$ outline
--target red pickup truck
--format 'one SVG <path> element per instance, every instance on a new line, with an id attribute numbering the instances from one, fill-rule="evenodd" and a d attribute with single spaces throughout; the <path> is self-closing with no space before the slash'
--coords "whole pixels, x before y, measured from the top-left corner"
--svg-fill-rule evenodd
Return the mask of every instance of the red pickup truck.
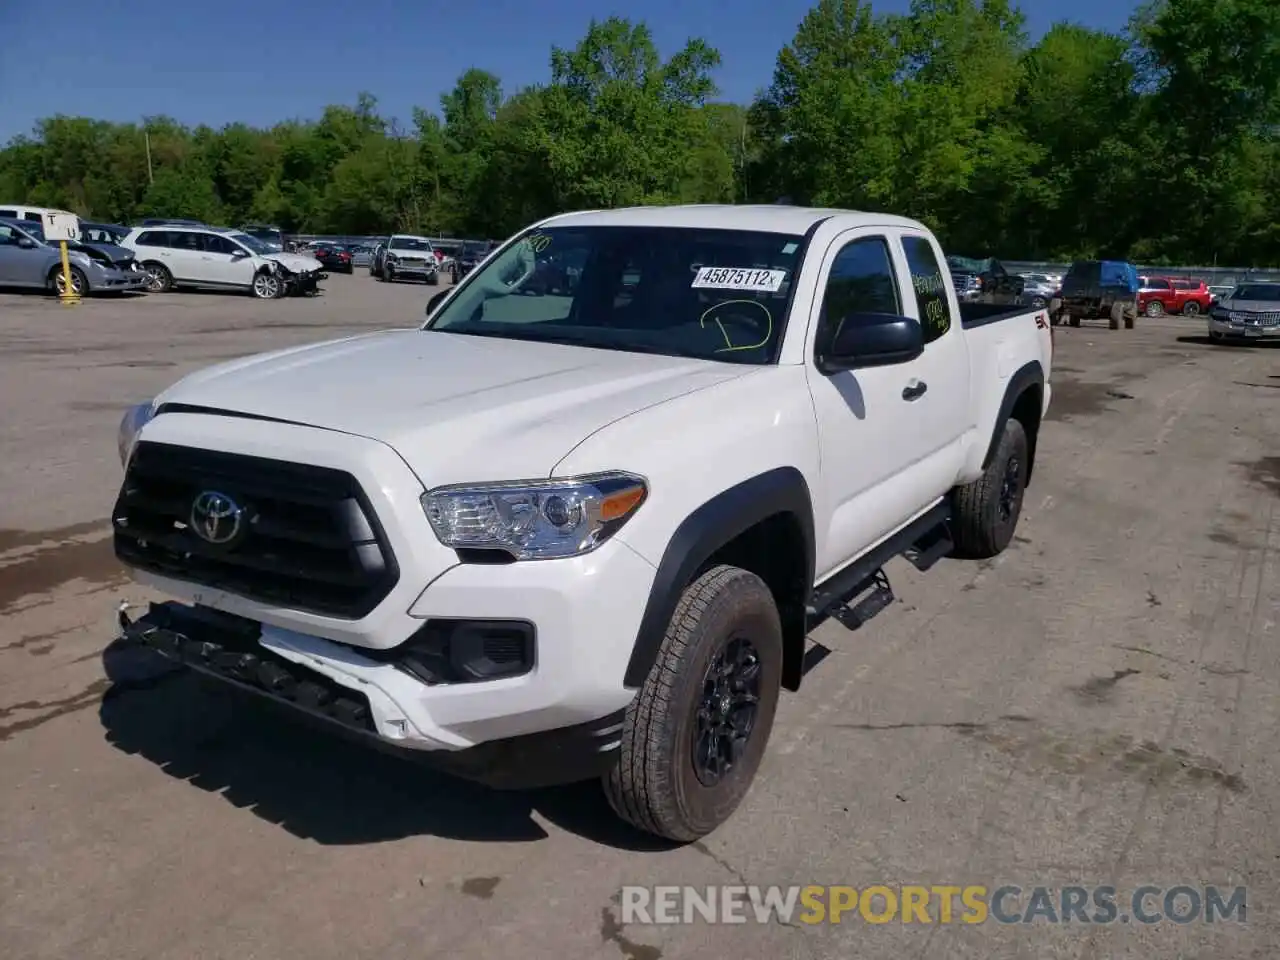
<path id="1" fill-rule="evenodd" d="M 1140 311 L 1149 317 L 1157 317 L 1167 313 L 1193 316 L 1208 312 L 1214 298 L 1203 281 L 1164 277 L 1140 277 L 1141 287 L 1138 294 L 1138 306 Z"/>

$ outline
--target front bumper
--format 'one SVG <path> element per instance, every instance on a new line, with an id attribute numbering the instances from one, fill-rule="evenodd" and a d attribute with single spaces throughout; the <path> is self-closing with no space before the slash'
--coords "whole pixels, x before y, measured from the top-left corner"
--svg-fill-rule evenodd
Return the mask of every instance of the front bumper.
<path id="1" fill-rule="evenodd" d="M 590 553 L 574 558 L 502 564 L 463 563 L 438 541 L 418 500 L 424 486 L 401 458 L 383 443 L 315 428 L 194 413 L 164 413 L 145 425 L 138 440 L 300 462 L 349 472 L 363 490 L 384 531 L 400 571 L 395 585 L 371 611 L 358 619 L 346 619 L 246 597 L 172 574 L 133 569 L 134 579 L 202 608 L 212 608 L 251 622 L 260 634 L 255 644 L 367 699 L 375 737 L 399 747 L 432 752 L 466 750 L 494 741 L 577 727 L 617 713 L 630 703 L 636 692 L 624 686 L 624 676 L 656 573 L 655 568 L 621 540 L 613 538 Z M 440 621 L 514 621 L 534 625 L 531 666 L 519 675 L 491 679 L 426 683 L 396 663 L 405 645 L 428 624 Z"/>
<path id="2" fill-rule="evenodd" d="M 148 275 L 144 270 L 124 270 L 116 268 L 105 268 L 99 267 L 85 272 L 90 292 L 121 292 L 146 290 Z"/>
<path id="3" fill-rule="evenodd" d="M 1210 334 L 1227 337 L 1245 339 L 1265 339 L 1269 340 L 1280 338 L 1280 324 L 1262 324 L 1257 322 L 1233 321 L 1216 317 L 1210 315 L 1208 319 L 1208 329 Z"/>
<path id="4" fill-rule="evenodd" d="M 623 717 L 622 710 L 582 723 L 533 734 L 499 739 L 456 750 L 426 750 L 403 734 L 407 726 L 387 689 L 394 687 L 395 666 L 379 665 L 386 674 L 379 682 L 364 680 L 353 686 L 334 678 L 335 670 L 324 668 L 322 659 L 301 653 L 301 647 L 277 631 L 264 630 L 256 623 L 207 609 L 171 603 L 152 604 L 146 614 L 132 621 L 124 610 L 118 615 L 122 642 L 143 646 L 230 688 L 282 708 L 295 718 L 308 720 L 329 731 L 402 756 L 423 760 L 443 771 L 499 789 L 526 789 L 580 781 L 603 775 L 617 760 Z M 402 687 L 416 681 L 401 677 Z"/>
<path id="5" fill-rule="evenodd" d="M 426 277 L 437 273 L 439 268 L 434 261 L 423 262 L 398 260 L 394 261 L 387 260 L 384 266 L 398 276 L 417 276 Z"/>

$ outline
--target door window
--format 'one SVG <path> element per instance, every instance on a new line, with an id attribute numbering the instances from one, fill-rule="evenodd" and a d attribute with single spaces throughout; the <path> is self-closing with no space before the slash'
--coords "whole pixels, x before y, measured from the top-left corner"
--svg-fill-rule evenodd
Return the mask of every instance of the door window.
<path id="1" fill-rule="evenodd" d="M 168 233 L 164 231 L 145 231 L 136 239 L 136 244 L 141 246 L 164 247 L 170 246 Z"/>
<path id="2" fill-rule="evenodd" d="M 226 237 L 215 235 L 205 235 L 205 248 L 207 252 L 211 253 L 231 256 L 241 252 L 241 248 Z"/>
<path id="3" fill-rule="evenodd" d="M 862 314 L 901 314 L 901 303 L 887 238 L 875 236 L 856 239 L 845 245 L 837 254 L 832 264 L 823 297 L 818 344 L 820 350 L 833 340 L 847 318 Z"/>
<path id="4" fill-rule="evenodd" d="M 195 232 L 176 231 L 169 234 L 169 246 L 176 250 L 198 252 L 204 250 L 203 235 Z"/>
<path id="5" fill-rule="evenodd" d="M 952 326 L 953 318 L 942 271 L 932 246 L 926 238 L 918 236 L 903 236 L 902 241 L 913 288 L 919 318 L 923 328 L 924 340 L 926 345 L 946 334 Z"/>

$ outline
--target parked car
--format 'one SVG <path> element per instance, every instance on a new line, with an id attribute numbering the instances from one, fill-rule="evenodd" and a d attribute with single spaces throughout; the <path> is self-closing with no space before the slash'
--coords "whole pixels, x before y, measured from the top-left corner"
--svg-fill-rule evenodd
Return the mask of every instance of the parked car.
<path id="1" fill-rule="evenodd" d="M 1064 279 L 1059 297 L 1052 300 L 1049 305 L 1051 322 L 1055 325 L 1065 322 L 1074 327 L 1079 327 L 1082 319 L 1108 319 L 1110 329 L 1133 328 L 1138 311 L 1139 278 L 1135 267 L 1128 262 L 1109 260 L 1083 260 L 1072 263 Z"/>
<path id="2" fill-rule="evenodd" d="M 327 271 L 351 274 L 354 269 L 353 257 L 350 251 L 343 246 L 335 244 L 320 244 L 314 248 L 313 255 Z"/>
<path id="3" fill-rule="evenodd" d="M 370 254 L 369 269 L 370 276 L 381 278 L 382 270 L 385 260 L 388 238 L 377 241 L 374 245 Z"/>
<path id="4" fill-rule="evenodd" d="M 1141 285 L 1138 294 L 1138 310 L 1148 317 L 1158 317 L 1167 313 L 1195 316 L 1208 311 L 1213 301 L 1212 293 L 1202 281 L 1188 280 L 1182 278 L 1149 276 L 1140 278 Z"/>
<path id="5" fill-rule="evenodd" d="M 271 247 L 277 252 L 282 252 L 286 249 L 287 238 L 280 228 L 274 225 L 250 224 L 239 228 L 239 232 L 246 234 L 259 240 Z"/>
<path id="6" fill-rule="evenodd" d="M 126 226 L 91 222 L 80 219 L 80 232 L 82 241 L 88 242 L 118 245 L 129 232 L 130 228 Z"/>
<path id="7" fill-rule="evenodd" d="M 496 246 L 487 241 L 464 241 L 458 249 L 449 268 L 452 282 L 456 284 L 482 261 Z"/>
<path id="8" fill-rule="evenodd" d="M 1274 339 L 1280 337 L 1280 282 L 1245 282 L 1234 287 L 1228 295 L 1208 311 L 1208 333 L 1212 342 L 1221 343 L 1237 339 Z"/>
<path id="9" fill-rule="evenodd" d="M 948 263 L 957 293 L 963 301 L 1002 305 L 1017 305 L 1022 303 L 1025 284 L 1023 278 L 1008 271 L 1000 261 L 990 257 L 979 259 L 956 256 L 949 256 Z"/>
<path id="10" fill-rule="evenodd" d="M 352 263 L 353 267 L 369 267 L 371 264 L 373 248 L 371 245 L 363 243 L 349 245 L 348 249 L 352 256 Z"/>
<path id="11" fill-rule="evenodd" d="M 124 636 L 219 682 L 471 778 L 512 788 L 600 778 L 614 811 L 643 831 L 687 843 L 729 819 L 760 769 L 782 691 L 801 688 L 808 632 L 830 616 L 855 629 L 894 601 L 884 565 L 901 554 L 923 571 L 945 556 L 994 557 L 1013 541 L 1047 406 L 1053 334 L 1043 312 L 958 302 L 938 242 L 924 225 L 904 218 L 805 208 L 697 205 L 566 213 L 538 223 L 502 248 L 460 286 L 441 291 L 425 328 L 368 334 L 203 370 L 126 413 L 118 434 L 124 478 L 112 515 L 115 554 L 141 581 L 178 599 L 120 619 Z M 575 252 L 586 266 L 573 298 L 520 296 L 543 240 Z"/>
<path id="12" fill-rule="evenodd" d="M 1029 274 L 1023 276 L 1024 283 L 1023 298 L 1028 305 L 1035 308 L 1042 308 L 1047 306 L 1052 299 L 1058 296 L 1061 288 L 1061 281 L 1044 274 Z"/>
<path id="13" fill-rule="evenodd" d="M 324 278 L 319 261 L 307 255 L 278 252 L 269 245 L 247 234 L 222 228 L 168 225 L 133 228 L 123 244 L 134 251 L 149 279 L 149 288 L 158 293 L 182 286 L 245 290 L 260 298 L 269 299 L 295 293 L 315 292 L 319 280 Z"/>
<path id="14" fill-rule="evenodd" d="M 381 280 L 390 282 L 400 279 L 422 279 L 429 285 L 437 285 L 439 281 L 438 261 L 431 243 L 426 237 L 398 234 L 390 237 L 386 247 L 381 256 L 379 270 L 375 275 Z"/>
<path id="15" fill-rule="evenodd" d="M 63 270 L 60 247 L 44 242 L 41 224 L 0 217 L 0 286 L 50 290 L 62 294 L 66 288 L 66 277 Z M 109 247 L 117 256 L 96 247 L 92 249 L 68 249 L 72 291 L 81 296 L 96 293 L 136 291 L 146 289 L 146 275 L 137 266 L 130 251 Z"/>

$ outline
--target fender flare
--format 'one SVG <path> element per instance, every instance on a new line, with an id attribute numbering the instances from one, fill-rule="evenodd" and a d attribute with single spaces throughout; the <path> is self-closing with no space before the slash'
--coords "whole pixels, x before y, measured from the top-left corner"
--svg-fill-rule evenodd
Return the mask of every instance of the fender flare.
<path id="1" fill-rule="evenodd" d="M 659 564 L 624 677 L 624 686 L 634 689 L 641 686 L 656 660 L 668 626 L 683 591 L 698 571 L 716 551 L 761 521 L 778 514 L 791 514 L 798 520 L 805 548 L 805 583 L 807 591 L 812 588 L 816 553 L 812 499 L 804 474 L 794 467 L 779 467 L 750 478 L 723 491 L 693 511 L 675 530 Z"/>
<path id="2" fill-rule="evenodd" d="M 1008 383 L 992 428 L 992 434 L 982 465 L 984 470 L 988 468 L 996 455 L 1005 424 L 1012 414 L 1019 398 L 1031 387 L 1036 387 L 1042 391 L 1045 380 L 1043 367 L 1038 360 L 1033 360 L 1019 368 L 1011 377 Z M 1027 476 L 1029 482 L 1034 457 L 1033 448 Z M 1041 408 L 1037 407 L 1035 413 L 1037 422 L 1041 416 Z"/>

